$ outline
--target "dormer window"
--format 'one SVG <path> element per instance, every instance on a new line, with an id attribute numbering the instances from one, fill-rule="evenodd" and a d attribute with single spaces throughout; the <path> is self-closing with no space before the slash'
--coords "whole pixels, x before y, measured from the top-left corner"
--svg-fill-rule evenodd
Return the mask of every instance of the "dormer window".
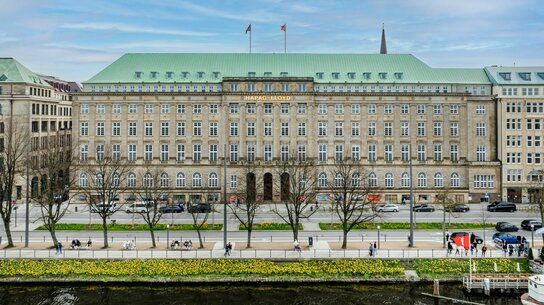
<path id="1" fill-rule="evenodd" d="M 171 79 L 172 78 L 174 73 L 172 72 L 166 72 L 166 77 L 167 79 Z"/>
<path id="2" fill-rule="evenodd" d="M 386 79 L 387 77 L 387 73 L 383 72 L 382 72 L 378 74 L 380 79 Z"/>
<path id="3" fill-rule="evenodd" d="M 531 79 L 531 73 L 525 72 L 522 72 L 518 73 L 519 77 L 526 81 L 530 81 Z"/>
<path id="4" fill-rule="evenodd" d="M 511 73 L 509 72 L 501 72 L 500 71 L 499 76 L 503 78 L 504 80 L 509 81 L 511 80 Z"/>
<path id="5" fill-rule="evenodd" d="M 319 79 L 323 79 L 324 73 L 323 72 L 319 72 L 317 73 L 316 74 L 316 78 Z"/>
<path id="6" fill-rule="evenodd" d="M 213 72 L 212 75 L 213 73 L 213 78 L 216 79 L 218 79 L 220 74 L 219 72 Z"/>
<path id="7" fill-rule="evenodd" d="M 403 73 L 399 72 L 395 73 L 394 74 L 394 78 L 399 80 L 403 78 Z"/>
<path id="8" fill-rule="evenodd" d="M 371 78 L 371 74 L 370 72 L 367 72 L 363 73 L 363 78 L 368 80 L 369 79 Z"/>
<path id="9" fill-rule="evenodd" d="M 186 79 L 187 78 L 189 73 L 187 72 L 181 72 L 181 74 L 182 78 Z"/>
<path id="10" fill-rule="evenodd" d="M 264 72 L 264 77 L 272 77 L 272 72 Z"/>
<path id="11" fill-rule="evenodd" d="M 248 72 L 248 77 L 252 78 L 256 77 L 256 73 L 254 72 Z"/>
<path id="12" fill-rule="evenodd" d="M 540 78 L 544 80 L 544 72 L 538 72 L 537 74 Z"/>
<path id="13" fill-rule="evenodd" d="M 197 72 L 197 76 L 200 80 L 201 79 L 204 77 L 204 72 Z"/>
<path id="14" fill-rule="evenodd" d="M 138 79 L 142 78 L 143 72 L 135 72 L 135 77 Z"/>
<path id="15" fill-rule="evenodd" d="M 348 74 L 348 78 L 351 79 L 355 79 L 356 73 L 354 72 L 349 72 Z"/>
<path id="16" fill-rule="evenodd" d="M 156 79 L 158 75 L 158 72 L 151 72 L 150 74 L 152 79 Z"/>
<path id="17" fill-rule="evenodd" d="M 287 77 L 288 76 L 288 72 L 280 72 L 280 76 L 283 77 Z"/>
<path id="18" fill-rule="evenodd" d="M 339 79 L 339 77 L 340 73 L 336 72 L 333 72 L 332 74 L 332 78 L 335 79 Z"/>

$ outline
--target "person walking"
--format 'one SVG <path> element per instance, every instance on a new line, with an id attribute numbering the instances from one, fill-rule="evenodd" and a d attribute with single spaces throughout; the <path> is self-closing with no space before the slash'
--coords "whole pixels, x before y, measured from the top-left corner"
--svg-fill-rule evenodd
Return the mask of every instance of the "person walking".
<path id="1" fill-rule="evenodd" d="M 453 247 L 451 242 L 449 240 L 447 243 L 447 254 L 450 255 L 452 253 Z"/>
<path id="2" fill-rule="evenodd" d="M 58 255 L 62 255 L 62 246 L 61 242 L 58 242 L 57 247 L 57 253 Z"/>
<path id="3" fill-rule="evenodd" d="M 488 248 L 484 245 L 481 250 L 482 250 L 482 257 L 485 257 L 487 249 Z"/>
<path id="4" fill-rule="evenodd" d="M 373 247 L 372 243 L 369 243 L 369 247 L 368 248 L 369 252 L 369 256 L 372 257 L 373 255 Z"/>
<path id="5" fill-rule="evenodd" d="M 449 231 L 446 231 L 445 237 L 445 241 L 448 242 L 449 242 L 450 238 L 450 234 Z"/>

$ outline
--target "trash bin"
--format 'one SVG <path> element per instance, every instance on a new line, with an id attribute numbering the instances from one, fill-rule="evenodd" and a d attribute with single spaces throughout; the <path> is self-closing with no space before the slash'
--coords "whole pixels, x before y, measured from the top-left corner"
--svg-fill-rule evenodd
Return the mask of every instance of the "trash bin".
<path id="1" fill-rule="evenodd" d="M 310 247 L 314 246 L 313 245 L 313 237 L 309 236 L 311 237 L 308 237 L 309 248 Z"/>

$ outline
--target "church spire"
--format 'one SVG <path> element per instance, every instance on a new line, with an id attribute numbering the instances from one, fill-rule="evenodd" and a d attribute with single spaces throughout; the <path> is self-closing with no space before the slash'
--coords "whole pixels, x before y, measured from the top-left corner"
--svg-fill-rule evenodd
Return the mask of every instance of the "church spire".
<path id="1" fill-rule="evenodd" d="M 384 23 L 382 23 L 382 30 L 381 41 L 380 54 L 387 54 L 386 38 L 385 37 Z"/>

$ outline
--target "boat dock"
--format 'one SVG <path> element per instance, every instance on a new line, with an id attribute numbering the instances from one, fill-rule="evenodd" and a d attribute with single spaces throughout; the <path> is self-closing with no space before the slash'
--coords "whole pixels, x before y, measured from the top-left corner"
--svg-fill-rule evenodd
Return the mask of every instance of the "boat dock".
<path id="1" fill-rule="evenodd" d="M 489 295 L 492 293 L 518 293 L 528 290 L 528 277 L 532 274 L 474 274 L 470 275 L 466 273 L 463 277 L 463 286 L 466 291 L 470 293 L 482 293 Z"/>

